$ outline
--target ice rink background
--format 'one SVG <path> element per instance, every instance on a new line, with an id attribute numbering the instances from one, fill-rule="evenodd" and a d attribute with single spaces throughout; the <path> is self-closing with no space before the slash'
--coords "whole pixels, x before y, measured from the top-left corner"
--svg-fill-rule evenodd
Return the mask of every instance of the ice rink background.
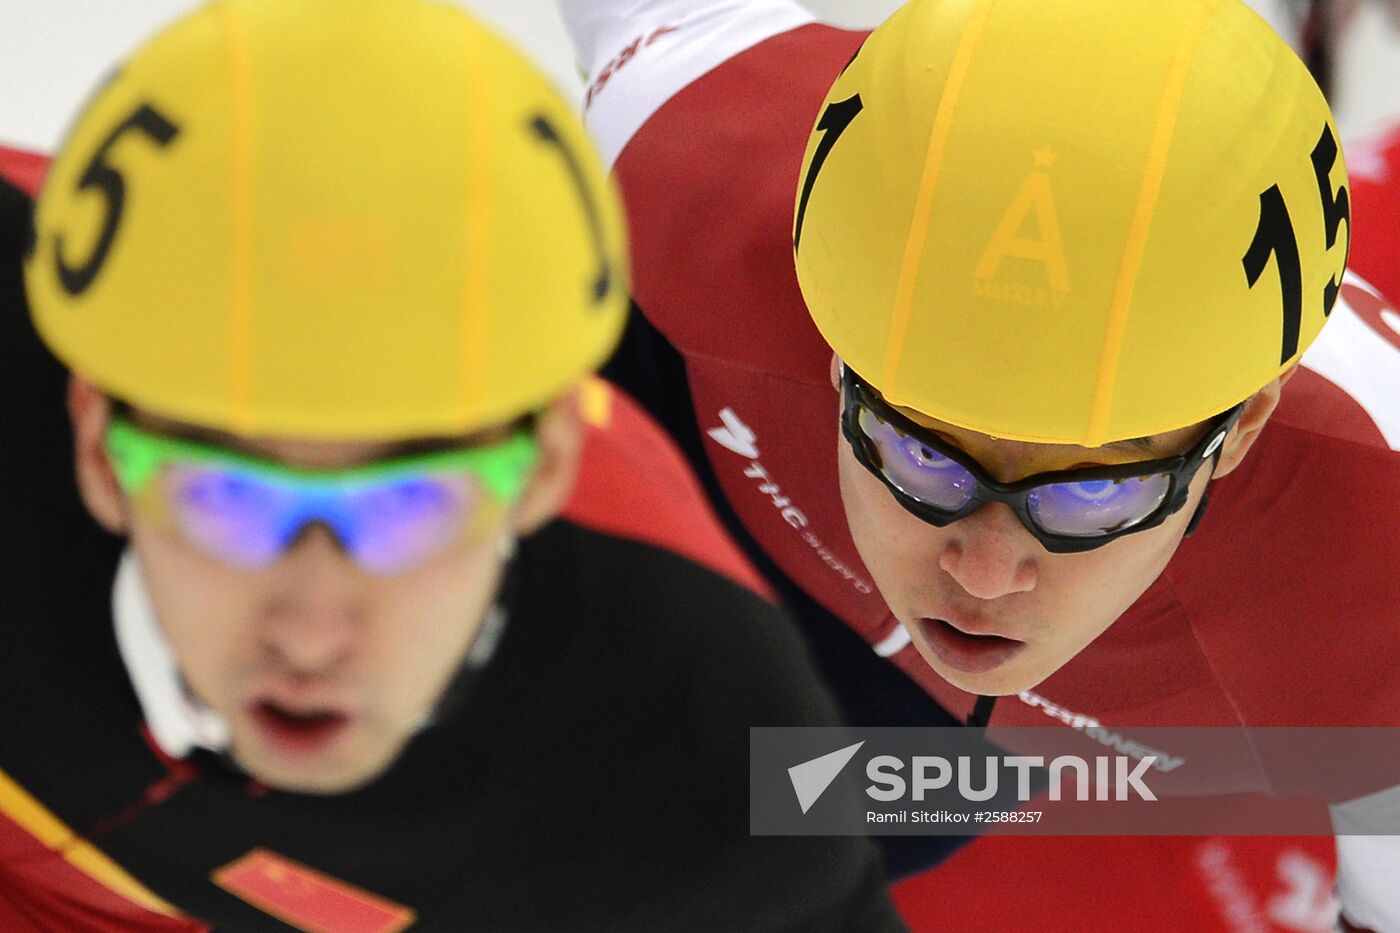
<path id="1" fill-rule="evenodd" d="M 57 144 L 73 112 L 109 68 L 156 28 L 180 13 L 197 5 L 201 0 L 0 0 L 0 142 L 48 152 Z M 1334 102 L 1342 135 L 1349 140 L 1370 134 L 1400 116 L 1400 33 L 1375 3 L 1367 3 L 1347 30 L 1338 59 Z M 553 0 L 455 0 L 480 13 L 533 54 L 566 91 L 577 99 L 581 87 L 568 42 Z M 900 4 L 900 0 L 804 0 L 824 20 L 851 26 L 873 26 Z M 1294 33 L 1286 0 L 1247 0 L 1285 35 Z"/>

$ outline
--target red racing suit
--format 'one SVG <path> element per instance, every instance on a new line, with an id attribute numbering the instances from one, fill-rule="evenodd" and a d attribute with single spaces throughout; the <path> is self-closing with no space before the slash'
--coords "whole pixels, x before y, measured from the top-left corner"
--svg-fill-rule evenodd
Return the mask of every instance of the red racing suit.
<path id="1" fill-rule="evenodd" d="M 1360 233 L 1353 241 L 1349 263 L 1351 268 L 1363 276 L 1392 302 L 1400 302 L 1400 123 L 1381 133 L 1348 146 L 1346 152 L 1350 178 L 1353 217 Z M 1400 320 L 1391 317 L 1388 326 L 1392 332 L 1400 331 Z"/>
<path id="2" fill-rule="evenodd" d="M 875 589 L 850 537 L 837 488 L 838 399 L 829 376 L 831 353 L 806 314 L 793 269 L 790 223 L 804 146 L 828 86 L 857 50 L 866 33 L 824 26 L 788 0 L 565 0 L 562 8 L 588 79 L 586 113 L 624 193 L 633 243 L 633 292 L 638 309 L 681 357 L 698 464 L 772 570 L 841 621 L 887 663 L 873 694 L 904 674 L 961 721 L 977 700 L 943 681 L 925 664 Z M 1152 586 L 1100 638 L 1034 690 L 1000 700 L 991 716 L 993 725 L 1102 726 L 1125 734 L 1144 726 L 1400 726 L 1400 640 L 1393 635 L 1400 612 L 1400 536 L 1395 519 L 1400 480 L 1400 323 L 1367 283 L 1348 281 L 1318 347 L 1309 353 L 1245 464 L 1212 487 L 1210 512 Z M 1327 904 L 1337 869 L 1337 847 L 1330 838 L 1154 838 L 979 839 L 943 864 L 898 884 L 895 894 L 914 930 L 1330 930 Z M 1362 924 L 1378 922 L 1362 896 L 1350 916 Z M 1400 864 L 1363 861 L 1355 871 L 1385 873 Z M 1390 886 L 1393 912 L 1400 885 L 1371 878 L 1371 889 Z"/>

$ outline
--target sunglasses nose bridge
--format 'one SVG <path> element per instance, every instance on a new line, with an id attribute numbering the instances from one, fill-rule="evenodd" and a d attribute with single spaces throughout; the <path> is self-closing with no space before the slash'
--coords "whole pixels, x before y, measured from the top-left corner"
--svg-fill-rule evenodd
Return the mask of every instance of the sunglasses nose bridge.
<path id="1" fill-rule="evenodd" d="M 973 496 L 973 510 L 979 511 L 993 504 L 1002 505 L 1012 514 L 1025 532 L 1038 538 L 1038 530 L 1029 512 L 1028 499 L 1034 488 L 1030 489 L 1011 487 L 983 477 L 978 477 L 978 484 Z"/>
<path id="2" fill-rule="evenodd" d="M 350 531 L 351 526 L 334 499 L 328 496 L 314 496 L 307 499 L 296 512 L 288 519 L 282 536 L 281 553 L 286 554 L 301 544 L 317 529 L 323 530 L 339 553 L 346 558 L 353 558 L 353 536 Z"/>

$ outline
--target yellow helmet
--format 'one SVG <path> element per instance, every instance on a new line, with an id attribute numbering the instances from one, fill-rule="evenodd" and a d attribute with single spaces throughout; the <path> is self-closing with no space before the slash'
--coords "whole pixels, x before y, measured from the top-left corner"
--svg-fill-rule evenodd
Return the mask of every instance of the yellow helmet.
<path id="1" fill-rule="evenodd" d="M 421 0 L 215 0 L 163 31 L 126 62 L 82 114 L 49 174 L 36 207 L 36 246 L 25 267 L 36 327 L 59 358 L 107 391 L 164 415 L 245 434 L 372 439 L 459 433 L 516 417 L 544 403 L 603 360 L 621 331 L 628 295 L 621 206 L 572 108 L 522 55 L 457 8 Z"/>
<path id="2" fill-rule="evenodd" d="M 1089 446 L 1181 428 L 1231 408 L 1297 361 L 1329 314 L 1346 260 L 1350 229 L 1345 170 L 1328 106 L 1304 66 L 1277 35 L 1239 0 L 913 0 L 871 35 L 828 93 L 806 150 L 793 225 L 797 273 L 811 315 L 833 350 L 892 402 L 971 430 L 1007 439 Z"/>

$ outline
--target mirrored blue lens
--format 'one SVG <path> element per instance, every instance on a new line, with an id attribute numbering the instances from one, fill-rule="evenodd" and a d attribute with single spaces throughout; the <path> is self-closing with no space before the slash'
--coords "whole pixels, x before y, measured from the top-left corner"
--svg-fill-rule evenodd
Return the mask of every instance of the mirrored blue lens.
<path id="1" fill-rule="evenodd" d="M 320 521 L 330 528 L 359 565 L 373 573 L 393 573 L 426 559 L 460 536 L 469 524 L 480 496 L 476 481 L 463 474 L 418 474 L 348 485 L 330 481 L 318 488 L 230 465 L 171 465 L 163 478 L 176 522 L 187 537 L 209 555 L 238 567 L 253 569 L 274 563 L 306 525 Z"/>
<path id="2" fill-rule="evenodd" d="M 860 429 L 879 453 L 881 474 L 900 492 L 930 507 L 951 513 L 965 506 L 976 491 L 976 480 L 964 467 L 913 437 L 900 431 L 865 407 L 860 408 L 858 420 Z"/>
<path id="3" fill-rule="evenodd" d="M 1033 521 L 1045 531 L 1057 535 L 1081 537 L 1098 536 L 1132 527 L 1153 515 L 1165 500 L 1170 489 L 1170 477 L 1166 474 L 1152 474 L 1146 476 L 1112 480 L 1107 479 L 1049 484 L 1037 487 L 1027 495 L 1027 508 Z"/>
<path id="4" fill-rule="evenodd" d="M 249 568 L 267 565 L 281 552 L 292 529 L 288 520 L 299 510 L 299 499 L 293 491 L 270 484 L 257 477 L 222 467 L 190 466 L 171 466 L 165 479 L 175 519 L 186 536 L 209 555 L 241 567 Z"/>
<path id="5" fill-rule="evenodd" d="M 478 497 L 474 482 L 464 476 L 408 477 L 347 492 L 338 505 L 335 527 L 358 563 L 372 572 L 391 573 L 416 563 L 434 553 L 460 535 L 473 512 Z"/>

